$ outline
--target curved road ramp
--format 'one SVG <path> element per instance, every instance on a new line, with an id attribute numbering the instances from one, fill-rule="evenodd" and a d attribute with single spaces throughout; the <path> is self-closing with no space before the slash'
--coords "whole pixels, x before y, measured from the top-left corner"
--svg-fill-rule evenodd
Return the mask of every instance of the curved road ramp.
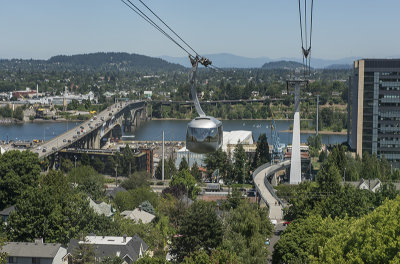
<path id="1" fill-rule="evenodd" d="M 269 209 L 269 216 L 272 221 L 274 219 L 278 221 L 283 219 L 283 213 L 282 209 L 283 209 L 282 203 L 275 193 L 274 189 L 268 180 L 268 176 L 276 173 L 277 172 L 290 166 L 290 159 L 273 165 L 267 163 L 259 167 L 254 171 L 253 176 L 253 180 L 255 184 L 256 188 L 261 200 L 262 200 L 268 205 Z"/>

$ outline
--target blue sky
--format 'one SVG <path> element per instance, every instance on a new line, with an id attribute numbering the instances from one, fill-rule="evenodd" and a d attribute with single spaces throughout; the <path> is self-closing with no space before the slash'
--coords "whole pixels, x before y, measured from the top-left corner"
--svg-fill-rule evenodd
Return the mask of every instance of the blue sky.
<path id="1" fill-rule="evenodd" d="M 46 59 L 57 54 L 69 54 L 88 53 L 100 51 L 119 51 L 154 56 L 168 55 L 181 57 L 186 55 L 183 51 L 130 10 L 119 0 L 0 0 L 0 58 L 34 58 Z M 201 54 L 226 53 L 250 57 L 269 57 L 274 59 L 284 57 L 300 57 L 300 38 L 297 0 L 203 0 L 199 1 L 189 0 L 143 0 L 197 51 Z M 347 57 L 388 57 L 400 55 L 399 13 L 400 0 L 314 0 L 313 58 L 336 59 Z M 137 0 L 130 0 L 139 4 Z"/>

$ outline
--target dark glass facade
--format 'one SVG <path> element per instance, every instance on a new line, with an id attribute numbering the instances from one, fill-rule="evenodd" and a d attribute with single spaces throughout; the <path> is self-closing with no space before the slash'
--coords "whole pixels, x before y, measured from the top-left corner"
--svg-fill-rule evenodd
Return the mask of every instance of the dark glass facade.
<path id="1" fill-rule="evenodd" d="M 357 61 L 354 68 L 352 94 L 353 92 L 352 103 L 353 111 L 352 120 L 353 124 L 352 129 L 352 140 L 351 144 L 353 148 L 357 149 L 357 153 L 366 151 L 371 154 L 375 153 L 380 157 L 384 157 L 396 167 L 400 167 L 400 59 L 366 59 Z M 362 136 L 362 146 L 357 146 L 357 138 Z M 357 123 L 362 122 L 362 132 L 357 130 Z"/>

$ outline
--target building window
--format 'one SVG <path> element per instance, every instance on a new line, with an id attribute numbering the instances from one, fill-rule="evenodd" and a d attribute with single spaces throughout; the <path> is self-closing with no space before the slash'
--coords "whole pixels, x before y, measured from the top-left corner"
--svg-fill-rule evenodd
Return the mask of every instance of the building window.
<path id="1" fill-rule="evenodd" d="M 40 264 L 40 258 L 32 258 L 32 264 Z"/>
<path id="2" fill-rule="evenodd" d="M 8 263 L 17 263 L 17 257 L 8 257 Z"/>

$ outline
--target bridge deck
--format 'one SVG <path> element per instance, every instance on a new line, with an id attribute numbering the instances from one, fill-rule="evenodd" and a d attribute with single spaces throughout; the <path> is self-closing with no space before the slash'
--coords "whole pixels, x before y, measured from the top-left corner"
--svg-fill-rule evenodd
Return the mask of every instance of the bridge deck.
<path id="1" fill-rule="evenodd" d="M 282 204 L 279 199 L 274 192 L 272 187 L 267 180 L 267 177 L 281 170 L 290 166 L 290 159 L 273 165 L 265 164 L 256 169 L 253 174 L 253 178 L 257 191 L 264 202 L 268 205 L 269 209 L 269 215 L 270 219 L 283 220 L 283 214 L 282 210 L 283 208 Z"/>
<path id="2" fill-rule="evenodd" d="M 96 130 L 114 118 L 114 116 L 125 110 L 125 108 L 135 103 L 144 103 L 141 101 L 126 101 L 122 102 L 119 102 L 112 105 L 106 109 L 96 115 L 96 120 L 91 120 L 85 121 L 79 125 L 54 138 L 38 147 L 32 148 L 31 151 L 39 154 L 39 158 L 43 158 L 61 150 L 62 149 L 66 148 Z M 78 130 L 80 134 L 76 134 Z M 81 132 L 83 129 L 84 133 Z M 42 149 L 46 149 L 45 151 Z"/>

